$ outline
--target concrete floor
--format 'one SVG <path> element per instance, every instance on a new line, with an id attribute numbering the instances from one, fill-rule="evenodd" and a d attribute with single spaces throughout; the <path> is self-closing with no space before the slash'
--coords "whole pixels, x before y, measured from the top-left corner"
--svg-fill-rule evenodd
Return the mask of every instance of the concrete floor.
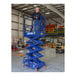
<path id="1" fill-rule="evenodd" d="M 64 72 L 64 54 L 56 54 L 56 56 L 55 57 L 51 57 L 50 59 L 45 61 L 46 63 L 46 69 L 43 68 L 43 67 L 38 70 L 38 72 Z M 25 66 L 23 69 L 22 64 L 23 57 L 18 56 L 16 55 L 12 55 L 12 72 L 34 72 L 36 71 Z"/>

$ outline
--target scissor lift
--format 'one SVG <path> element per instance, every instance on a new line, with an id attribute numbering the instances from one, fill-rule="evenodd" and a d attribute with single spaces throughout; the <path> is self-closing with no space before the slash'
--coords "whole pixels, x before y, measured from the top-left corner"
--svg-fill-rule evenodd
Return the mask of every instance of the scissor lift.
<path id="1" fill-rule="evenodd" d="M 29 46 L 25 48 L 30 51 L 27 53 L 26 52 L 27 58 L 24 57 L 23 60 L 23 66 L 25 66 L 25 65 L 30 68 L 35 69 L 36 69 L 36 71 L 40 68 L 44 66 L 45 68 L 45 62 L 41 61 L 39 58 L 44 56 L 38 52 L 44 50 L 44 49 L 40 47 L 41 44 L 45 44 L 41 41 L 40 42 L 40 38 L 45 37 L 45 28 L 46 22 L 45 21 L 45 17 L 41 16 L 39 21 L 37 18 L 34 22 L 32 20 L 32 25 L 30 26 L 38 26 L 37 29 L 38 30 L 33 31 L 32 32 L 30 28 L 30 31 L 27 31 L 26 28 L 26 24 L 25 24 L 27 19 L 28 19 L 30 18 L 25 18 L 24 21 L 24 37 L 26 37 L 30 39 L 25 43 L 29 44 Z"/>

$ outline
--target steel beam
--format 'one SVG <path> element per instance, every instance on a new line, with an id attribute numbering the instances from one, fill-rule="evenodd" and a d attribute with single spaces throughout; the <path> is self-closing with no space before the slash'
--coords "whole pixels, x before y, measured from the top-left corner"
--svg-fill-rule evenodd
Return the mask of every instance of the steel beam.
<path id="1" fill-rule="evenodd" d="M 49 4 L 47 4 L 43 5 L 52 11 L 56 13 L 60 16 L 62 16 L 60 17 L 64 19 L 64 15 L 54 7 L 53 6 Z"/>

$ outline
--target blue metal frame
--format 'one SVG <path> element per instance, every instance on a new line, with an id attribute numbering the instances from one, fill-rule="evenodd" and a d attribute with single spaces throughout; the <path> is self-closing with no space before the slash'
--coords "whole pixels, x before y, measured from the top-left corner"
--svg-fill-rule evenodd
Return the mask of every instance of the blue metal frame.
<path id="1" fill-rule="evenodd" d="M 41 61 L 39 58 L 44 56 L 38 52 L 44 50 L 44 49 L 40 47 L 41 44 L 45 44 L 41 41 L 40 42 L 40 38 L 45 37 L 45 28 L 46 22 L 45 17 L 41 16 L 40 19 L 41 20 L 35 20 L 33 21 L 33 25 L 30 26 L 38 26 L 39 29 L 35 30 L 36 31 L 31 31 L 31 29 L 28 33 L 26 29 L 26 23 L 25 25 L 26 19 L 27 19 L 29 18 L 25 18 L 24 21 L 24 37 L 30 38 L 29 39 L 26 43 L 30 44 L 29 45 L 26 49 L 30 51 L 27 53 L 26 52 L 27 58 L 24 57 L 23 60 L 23 64 L 30 68 L 35 69 L 41 68 L 41 67 L 45 66 L 45 62 Z M 35 29 L 36 29 L 36 28 L 35 27 Z"/>

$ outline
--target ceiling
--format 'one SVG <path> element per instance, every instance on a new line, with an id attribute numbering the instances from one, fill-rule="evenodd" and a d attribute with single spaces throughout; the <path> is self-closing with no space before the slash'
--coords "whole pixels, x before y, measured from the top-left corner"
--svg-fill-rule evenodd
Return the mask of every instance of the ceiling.
<path id="1" fill-rule="evenodd" d="M 39 7 L 40 8 L 40 11 L 43 15 L 45 15 L 47 18 L 48 16 L 53 18 L 53 17 L 61 17 L 57 14 L 56 13 L 50 10 L 46 7 L 44 5 L 41 4 L 12 4 L 12 8 L 28 14 L 27 14 L 32 15 L 33 12 L 34 12 L 36 7 Z M 55 8 L 61 13 L 64 15 L 64 4 L 50 4 Z M 46 14 L 48 11 L 50 14 Z M 50 16 L 49 15 L 50 15 Z"/>
<path id="2" fill-rule="evenodd" d="M 12 4 L 12 8 L 22 12 L 24 12 L 24 14 L 32 15 L 33 13 L 34 11 L 35 13 L 35 8 L 38 7 L 40 8 L 40 13 L 46 17 L 47 19 L 50 18 L 62 18 L 60 19 L 64 20 L 58 13 L 59 13 L 62 15 L 64 16 L 64 4 L 49 4 L 47 5 L 51 5 L 55 10 L 56 8 L 57 13 L 58 12 L 57 14 L 56 12 L 46 7 L 47 4 L 16 4 Z"/>

